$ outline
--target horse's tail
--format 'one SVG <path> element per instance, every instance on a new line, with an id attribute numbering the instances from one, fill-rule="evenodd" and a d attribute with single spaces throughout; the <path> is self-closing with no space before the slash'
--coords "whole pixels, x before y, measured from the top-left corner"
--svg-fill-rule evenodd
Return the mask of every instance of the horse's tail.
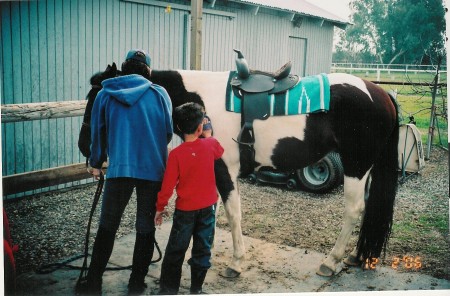
<path id="1" fill-rule="evenodd" d="M 396 121 L 393 129 L 388 139 L 387 143 L 378 159 L 376 160 L 371 172 L 371 179 L 368 198 L 366 202 L 364 217 L 361 226 L 357 247 L 357 258 L 362 258 L 364 262 L 368 258 L 375 258 L 379 257 L 383 248 L 385 248 L 391 232 L 395 199 L 398 181 L 398 151 L 399 129 L 399 123 L 398 108 L 394 98 L 390 96 L 396 110 Z"/>

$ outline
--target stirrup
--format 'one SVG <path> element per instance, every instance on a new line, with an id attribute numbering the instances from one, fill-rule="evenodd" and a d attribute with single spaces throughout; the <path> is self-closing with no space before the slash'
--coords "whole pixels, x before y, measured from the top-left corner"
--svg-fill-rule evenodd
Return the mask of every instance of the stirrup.
<path id="1" fill-rule="evenodd" d="M 232 139 L 232 140 L 241 145 L 245 145 L 250 147 L 254 146 L 254 141 L 252 142 L 248 142 L 248 143 L 237 140 L 233 138 Z"/>

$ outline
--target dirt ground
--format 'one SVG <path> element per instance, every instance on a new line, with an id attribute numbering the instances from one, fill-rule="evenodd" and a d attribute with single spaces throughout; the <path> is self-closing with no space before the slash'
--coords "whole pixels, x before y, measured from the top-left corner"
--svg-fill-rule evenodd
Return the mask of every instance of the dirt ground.
<path id="1" fill-rule="evenodd" d="M 450 252 L 448 220 L 449 214 L 449 181 L 447 152 L 435 148 L 424 169 L 417 175 L 412 176 L 399 186 L 396 200 L 392 233 L 385 255 L 379 264 L 390 266 L 397 258 L 402 259 L 405 255 L 422 264 L 419 268 L 413 270 L 438 278 L 450 279 Z M 274 243 L 311 250 L 327 254 L 332 249 L 341 227 L 345 201 L 343 197 L 343 185 L 326 194 L 314 194 L 301 191 L 290 191 L 283 186 L 275 187 L 271 185 L 252 185 L 243 181 L 240 185 L 240 190 L 242 201 L 242 228 L 244 235 Z M 228 229 L 226 218 L 223 212 L 218 219 L 218 227 Z M 357 227 L 347 248 L 348 253 L 355 246 L 358 232 Z M 398 271 L 412 271 L 406 267 L 405 263 L 399 264 Z"/>
<path id="2" fill-rule="evenodd" d="M 295 251 L 302 249 L 310 253 L 327 254 L 332 248 L 340 230 L 344 208 L 343 187 L 339 187 L 326 194 L 314 194 L 301 191 L 289 191 L 284 186 L 254 185 L 241 181 L 239 187 L 242 200 L 242 228 L 244 235 L 273 244 L 265 247 L 252 248 L 252 244 L 247 244 L 245 276 L 240 285 L 231 291 L 240 293 L 282 291 L 274 287 L 269 287 L 271 282 L 286 282 L 286 288 L 292 284 L 286 280 L 296 276 L 296 272 L 289 273 L 281 266 L 273 268 L 273 262 L 278 262 L 277 254 L 283 254 L 279 249 L 295 247 Z M 399 265 L 397 271 L 406 275 L 425 274 L 436 278 L 449 280 L 450 251 L 449 240 L 449 190 L 448 153 L 433 147 L 431 158 L 419 175 L 412 176 L 399 187 L 395 208 L 393 229 L 386 253 L 379 264 L 389 268 L 395 259 L 407 256 L 421 262 L 420 268 L 407 269 L 404 263 Z M 81 253 L 84 248 L 86 225 L 96 184 L 91 184 L 68 190 L 39 194 L 30 198 L 4 203 L 11 224 L 14 243 L 19 245 L 19 252 L 15 254 L 19 274 L 26 275 L 42 265 L 61 261 Z M 132 198 L 125 212 L 117 235 L 118 239 L 133 234 L 134 230 L 136 206 L 135 199 Z M 261 288 L 251 281 L 252 272 L 260 269 L 255 256 L 266 259 L 263 276 L 268 286 Z M 232 256 L 232 247 L 228 245 L 224 251 L 214 254 L 214 259 L 218 269 L 224 269 Z M 229 231 L 223 207 L 219 208 L 218 228 Z M 347 251 L 351 250 L 355 244 L 358 232 L 356 227 Z M 210 292 L 224 293 L 229 282 L 224 281 L 222 286 Z M 99 213 L 97 208 L 91 231 L 96 232 Z M 320 262 L 310 263 L 312 276 Z M 302 284 L 312 280 L 296 279 Z M 231 245 L 231 237 L 227 236 L 226 243 Z M 292 287 L 293 291 L 300 291 L 300 287 Z M 380 289 L 386 288 L 384 283 L 380 283 Z M 29 287 L 29 278 L 23 283 Z M 91 235 L 91 246 L 95 235 Z M 332 286 L 331 291 L 340 289 Z M 158 278 L 156 270 L 153 277 Z M 355 272 L 351 269 L 344 273 Z M 76 281 L 76 271 L 73 276 Z"/>

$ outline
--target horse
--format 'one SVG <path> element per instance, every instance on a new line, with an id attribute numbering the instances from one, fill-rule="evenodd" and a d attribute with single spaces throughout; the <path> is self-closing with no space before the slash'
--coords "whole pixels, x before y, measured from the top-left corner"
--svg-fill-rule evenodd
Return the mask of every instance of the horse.
<path id="1" fill-rule="evenodd" d="M 88 165 L 88 159 L 90 155 L 91 135 L 91 129 L 90 125 L 91 119 L 91 113 L 95 99 L 98 93 L 102 88 L 102 84 L 101 84 L 104 80 L 118 76 L 120 73 L 115 63 L 111 65 L 108 64 L 104 71 L 100 71 L 92 75 L 90 79 L 91 88 L 86 97 L 87 102 L 85 110 L 83 117 L 83 120 L 78 139 L 78 147 L 82 155 L 86 157 L 86 165 Z"/>
<path id="2" fill-rule="evenodd" d="M 334 246 L 319 266 L 316 273 L 323 276 L 333 276 L 337 271 L 337 267 L 344 257 L 346 246 L 360 216 L 362 220 L 357 244 L 344 261 L 345 264 L 355 266 L 380 256 L 387 243 L 392 228 L 393 210 L 397 186 L 398 143 L 399 125 L 398 109 L 393 97 L 374 83 L 348 74 L 338 73 L 328 74 L 330 95 L 329 110 L 325 112 L 284 116 L 271 116 L 262 120 L 255 120 L 252 127 L 255 135 L 254 147 L 255 151 L 254 158 L 257 167 L 269 166 L 282 171 L 291 171 L 305 167 L 318 161 L 331 151 L 335 151 L 340 154 L 344 171 L 344 186 L 345 208 L 342 228 Z M 230 227 L 233 244 L 233 258 L 222 275 L 228 277 L 240 276 L 245 258 L 245 250 L 241 226 L 241 207 L 238 180 L 241 167 L 239 145 L 235 139 L 241 130 L 241 114 L 225 110 L 225 100 L 228 90 L 230 71 L 219 72 L 184 70 L 152 70 L 150 81 L 166 88 L 172 101 L 173 109 L 187 102 L 195 102 L 201 104 L 212 121 L 214 135 L 225 149 L 222 159 L 216 162 L 215 168 L 216 182 Z"/>

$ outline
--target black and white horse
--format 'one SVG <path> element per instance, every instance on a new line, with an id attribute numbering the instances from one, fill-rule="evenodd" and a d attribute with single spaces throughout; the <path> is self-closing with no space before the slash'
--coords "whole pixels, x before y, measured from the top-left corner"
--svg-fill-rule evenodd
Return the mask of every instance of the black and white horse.
<path id="1" fill-rule="evenodd" d="M 315 163 L 331 151 L 339 151 L 344 169 L 344 182 L 345 210 L 342 228 L 334 247 L 319 267 L 317 273 L 326 276 L 332 276 L 344 256 L 345 248 L 360 216 L 363 215 L 358 244 L 344 262 L 348 264 L 358 265 L 367 259 L 379 257 L 386 244 L 391 231 L 394 201 L 397 187 L 397 166 L 398 162 L 397 149 L 399 128 L 396 104 L 388 94 L 375 84 L 347 74 L 328 74 L 330 85 L 330 106 L 328 112 L 304 115 L 272 116 L 265 120 L 255 120 L 253 125 L 255 137 L 255 161 L 261 166 L 270 166 L 283 171 L 291 171 Z M 226 150 L 221 161 L 216 166 L 216 174 L 217 184 L 231 229 L 234 250 L 232 260 L 225 274 L 229 276 L 236 276 L 241 273 L 245 252 L 241 227 L 241 204 L 237 180 L 240 168 L 239 145 L 234 141 L 241 130 L 241 114 L 225 111 L 225 99 L 230 72 L 188 71 L 160 71 L 152 70 L 151 81 L 166 88 L 172 100 L 174 108 L 188 101 L 198 102 L 204 105 L 207 113 L 213 123 L 214 135 Z"/>

